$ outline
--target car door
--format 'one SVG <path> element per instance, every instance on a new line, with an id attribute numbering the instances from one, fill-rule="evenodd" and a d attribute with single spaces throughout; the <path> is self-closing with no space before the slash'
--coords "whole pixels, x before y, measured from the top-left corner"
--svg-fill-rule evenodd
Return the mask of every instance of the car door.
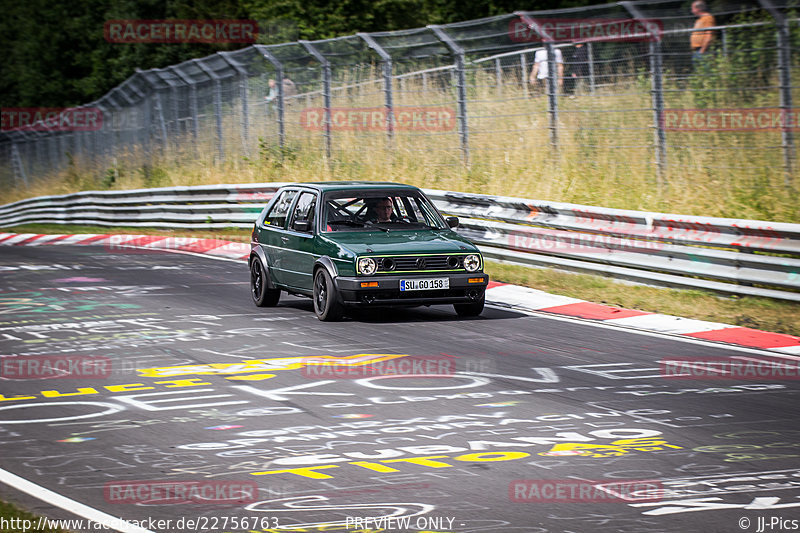
<path id="1" fill-rule="evenodd" d="M 285 233 L 287 238 L 284 249 L 283 271 L 287 285 L 301 290 L 310 291 L 312 287 L 312 276 L 314 264 L 316 257 L 314 253 L 314 240 L 316 233 L 316 208 L 318 204 L 317 193 L 312 191 L 302 191 L 292 209 L 287 228 Z"/>
<path id="2" fill-rule="evenodd" d="M 265 216 L 259 232 L 259 240 L 267 259 L 269 274 L 273 282 L 283 285 L 287 285 L 285 271 L 285 260 L 286 246 L 289 239 L 287 234 L 286 227 L 291 206 L 299 191 L 295 190 L 283 190 Z"/>

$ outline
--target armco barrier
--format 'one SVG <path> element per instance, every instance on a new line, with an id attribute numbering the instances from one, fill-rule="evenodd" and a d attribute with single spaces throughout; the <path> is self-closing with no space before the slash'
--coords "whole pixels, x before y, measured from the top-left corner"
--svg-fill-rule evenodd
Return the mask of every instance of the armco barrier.
<path id="1" fill-rule="evenodd" d="M 800 301 L 800 224 L 661 214 L 514 198 L 431 190 L 425 191 L 443 213 L 460 216 L 459 232 L 475 241 L 488 259 L 599 274 L 648 284 L 710 290 L 730 294 L 759 296 Z M 251 226 L 259 211 L 282 183 L 221 185 L 116 191 L 94 191 L 27 199 L 0 207 L 0 228 L 29 223 L 83 224 L 87 225 L 209 229 L 229 227 L 247 228 Z"/>

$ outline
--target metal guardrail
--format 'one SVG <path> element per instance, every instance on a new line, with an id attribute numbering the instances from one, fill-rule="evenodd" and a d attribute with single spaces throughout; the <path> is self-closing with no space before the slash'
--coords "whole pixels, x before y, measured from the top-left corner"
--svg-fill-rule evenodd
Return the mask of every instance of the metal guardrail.
<path id="1" fill-rule="evenodd" d="M 729 294 L 766 297 L 800 301 L 800 224 L 663 214 L 426 189 L 428 195 L 442 212 L 462 218 L 458 231 L 478 244 L 487 258 L 507 262 L 604 275 L 653 285 L 703 289 Z M 103 226 L 212 229 L 230 227 L 249 228 L 265 203 L 283 183 L 265 184 L 221 185 L 114 191 L 89 191 L 60 196 L 38 197 L 0 206 L 0 228 L 33 223 L 81 224 Z"/>

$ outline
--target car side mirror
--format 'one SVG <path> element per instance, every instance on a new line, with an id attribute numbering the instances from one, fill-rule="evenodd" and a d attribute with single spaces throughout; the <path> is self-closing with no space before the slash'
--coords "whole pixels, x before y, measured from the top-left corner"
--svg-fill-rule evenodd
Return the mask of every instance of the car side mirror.
<path id="1" fill-rule="evenodd" d="M 452 216 L 454 217 L 447 217 L 446 220 L 447 223 L 450 228 L 454 228 L 458 227 L 459 223 L 459 221 L 458 217 Z"/>
<path id="2" fill-rule="evenodd" d="M 307 220 L 296 220 L 293 224 L 293 230 L 301 232 L 309 232 L 311 229 L 311 221 Z"/>

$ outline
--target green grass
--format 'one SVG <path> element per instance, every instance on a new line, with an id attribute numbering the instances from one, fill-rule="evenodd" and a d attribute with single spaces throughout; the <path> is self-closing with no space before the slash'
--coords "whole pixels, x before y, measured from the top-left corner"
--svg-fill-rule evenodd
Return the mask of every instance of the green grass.
<path id="1" fill-rule="evenodd" d="M 21 526 L 17 527 L 0 527 L 0 533 L 20 533 L 24 531 L 26 533 L 69 533 L 65 530 L 61 529 L 54 529 L 50 528 L 42 529 L 35 527 L 38 523 L 39 517 L 11 503 L 0 501 L 0 522 L 10 526 L 12 524 L 11 520 L 14 520 L 13 525 L 19 525 L 18 520 L 27 520 L 33 525 L 29 528 L 23 529 Z"/>
<path id="2" fill-rule="evenodd" d="M 486 263 L 486 271 L 492 280 L 525 286 L 548 292 L 599 303 L 651 312 L 724 323 L 787 334 L 800 335 L 800 304 L 764 298 L 748 297 L 726 297 L 703 291 L 660 288 L 622 283 L 609 278 L 585 274 L 578 274 L 554 270 L 504 264 L 490 261 Z M 238 242 L 250 242 L 250 229 L 229 229 L 196 231 L 188 230 L 171 231 L 145 228 L 76 226 L 52 224 L 31 224 L 1 230 L 5 232 L 32 233 L 107 233 L 152 234 L 222 239 Z"/>
<path id="3" fill-rule="evenodd" d="M 226 103 L 223 120 L 225 161 L 220 162 L 213 128 L 202 128 L 196 149 L 191 137 L 170 138 L 166 146 L 128 147 L 109 159 L 94 161 L 70 155 L 70 165 L 62 172 L 31 177 L 31 187 L 0 190 L 0 204 L 34 196 L 89 190 L 116 190 L 163 186 L 348 179 L 395 181 L 430 188 L 669 213 L 790 222 L 800 221 L 800 207 L 783 171 L 780 132 L 667 132 L 668 166 L 662 180 L 656 175 L 649 81 L 635 77 L 598 90 L 594 96 L 580 94 L 574 99 L 559 99 L 559 149 L 551 150 L 547 98 L 526 98 L 517 80 L 505 78 L 502 95 L 498 95 L 493 76 L 480 72 L 471 73 L 469 95 L 470 161 L 465 165 L 456 128 L 442 132 L 397 131 L 389 144 L 384 131 L 332 131 L 332 159 L 326 159 L 321 131 L 303 129 L 300 119 L 303 108 L 323 105 L 317 98 L 287 108 L 285 149 L 278 149 L 275 122 L 256 113 L 250 117 L 249 143 L 242 142 L 240 105 Z M 455 107 L 453 93 L 436 87 L 424 91 L 417 82 L 405 81 L 397 87 L 397 106 Z M 723 73 L 714 78 L 731 92 L 710 92 L 707 107 L 775 106 L 777 92 L 768 90 L 749 92 L 750 101 L 737 94 Z M 334 107 L 383 107 L 381 91 L 361 91 L 337 92 Z M 668 108 L 699 108 L 698 97 L 710 89 L 668 87 Z M 772 79 L 765 86 L 777 85 Z"/>

